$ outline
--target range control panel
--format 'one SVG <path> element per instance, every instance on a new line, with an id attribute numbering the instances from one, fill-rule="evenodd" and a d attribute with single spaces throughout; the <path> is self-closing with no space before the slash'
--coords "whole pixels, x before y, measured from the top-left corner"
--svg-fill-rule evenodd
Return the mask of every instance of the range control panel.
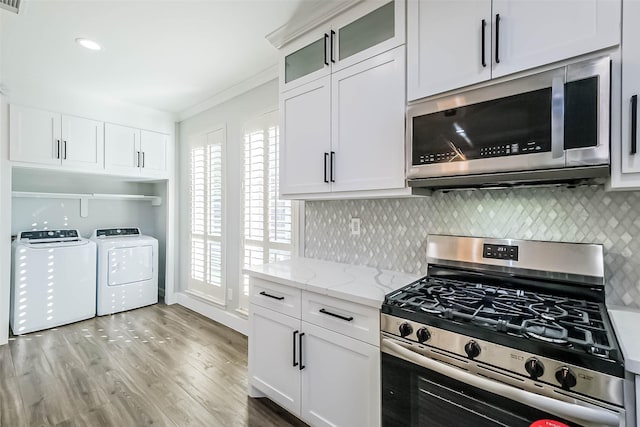
<path id="1" fill-rule="evenodd" d="M 79 236 L 77 230 L 43 230 L 39 231 L 26 231 L 20 233 L 20 239 L 25 240 L 30 240 L 61 239 L 78 238 Z"/>
<path id="2" fill-rule="evenodd" d="M 96 231 L 97 238 L 98 237 L 124 236 L 136 236 L 140 235 L 140 230 L 137 228 L 115 228 L 113 229 L 100 229 Z"/>
<path id="3" fill-rule="evenodd" d="M 511 260 L 518 261 L 518 246 L 503 245 L 489 244 L 483 244 L 483 257 L 486 258 L 506 260 Z"/>

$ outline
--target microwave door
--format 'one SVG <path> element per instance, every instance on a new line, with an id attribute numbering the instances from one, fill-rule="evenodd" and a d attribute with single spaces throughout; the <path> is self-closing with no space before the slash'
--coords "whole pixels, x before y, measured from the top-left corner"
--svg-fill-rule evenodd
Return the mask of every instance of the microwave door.
<path id="1" fill-rule="evenodd" d="M 411 152 L 408 162 L 408 178 L 420 178 L 478 174 L 511 171 L 522 171 L 565 167 L 563 120 L 564 94 L 563 89 L 564 73 L 550 72 L 541 76 L 478 89 L 466 93 L 453 99 L 454 108 L 439 109 L 443 104 L 440 100 L 410 108 L 408 127 L 408 148 Z"/>

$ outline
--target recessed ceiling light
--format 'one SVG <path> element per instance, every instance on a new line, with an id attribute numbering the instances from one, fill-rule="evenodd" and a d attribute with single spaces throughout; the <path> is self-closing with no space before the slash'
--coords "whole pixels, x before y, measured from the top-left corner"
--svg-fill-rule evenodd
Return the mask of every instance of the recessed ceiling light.
<path id="1" fill-rule="evenodd" d="M 88 49 L 98 51 L 96 50 L 101 50 L 101 46 L 97 43 L 96 42 L 89 39 L 83 38 L 76 38 L 75 40 L 79 45 Z"/>

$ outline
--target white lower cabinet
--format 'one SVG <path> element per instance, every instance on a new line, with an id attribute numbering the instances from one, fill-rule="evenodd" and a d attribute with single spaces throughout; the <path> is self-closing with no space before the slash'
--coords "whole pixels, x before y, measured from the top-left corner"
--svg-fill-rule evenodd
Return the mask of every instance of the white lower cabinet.
<path id="1" fill-rule="evenodd" d="M 267 308 L 254 302 L 250 304 L 249 325 L 249 385 L 312 426 L 363 426 L 372 427 L 380 425 L 380 347 L 349 336 L 351 319 L 362 316 L 362 306 L 344 300 L 321 296 L 327 304 L 317 310 L 322 316 L 318 322 L 323 322 L 325 318 L 346 324 L 342 330 L 337 324 L 335 329 L 345 332 L 340 333 L 322 326 L 302 320 L 302 312 L 298 311 L 294 317 L 285 305 Z M 301 291 L 302 304 L 294 302 L 295 307 L 311 307 L 305 300 L 319 301 L 316 293 Z M 283 286 L 276 283 L 276 287 L 267 287 L 274 296 L 280 299 L 285 293 L 290 300 L 296 292 L 281 292 L 277 294 L 273 290 Z M 265 287 L 265 281 L 251 278 L 250 283 L 252 288 L 259 284 Z M 367 307 L 377 319 L 378 310 Z M 281 309 L 289 313 L 283 314 Z"/>
<path id="2" fill-rule="evenodd" d="M 302 406 L 301 417 L 314 426 L 376 426 L 380 424 L 379 406 L 380 394 L 379 372 L 380 368 L 380 348 L 302 321 L 303 338 L 302 343 L 303 354 L 301 360 L 305 367 L 301 372 Z"/>

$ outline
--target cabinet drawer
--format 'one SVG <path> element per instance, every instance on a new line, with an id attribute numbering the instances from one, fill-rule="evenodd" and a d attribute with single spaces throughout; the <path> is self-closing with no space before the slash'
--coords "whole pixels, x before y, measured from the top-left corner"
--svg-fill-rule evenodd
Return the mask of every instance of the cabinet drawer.
<path id="1" fill-rule="evenodd" d="M 302 320 L 379 347 L 380 319 L 379 310 L 374 308 L 310 292 L 302 292 Z"/>
<path id="2" fill-rule="evenodd" d="M 291 287 L 253 277 L 250 277 L 250 302 L 257 305 L 294 317 L 299 319 L 301 314 L 301 290 Z"/>

